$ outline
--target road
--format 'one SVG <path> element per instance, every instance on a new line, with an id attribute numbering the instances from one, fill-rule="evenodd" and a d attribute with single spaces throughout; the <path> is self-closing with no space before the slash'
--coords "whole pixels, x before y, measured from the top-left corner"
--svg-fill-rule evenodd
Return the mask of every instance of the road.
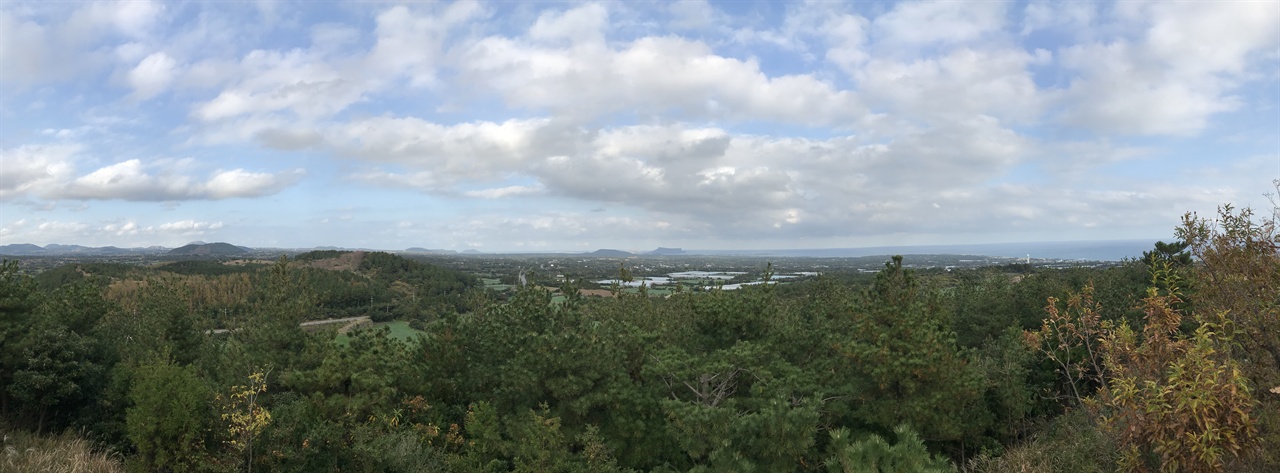
<path id="1" fill-rule="evenodd" d="M 309 321 L 303 322 L 298 325 L 303 328 L 322 325 L 333 324 L 344 324 L 344 326 L 360 322 L 369 321 L 369 316 L 356 316 L 358 317 L 353 317 L 329 319 Z M 224 334 L 230 332 L 230 329 L 215 329 L 206 332 L 210 334 Z"/>

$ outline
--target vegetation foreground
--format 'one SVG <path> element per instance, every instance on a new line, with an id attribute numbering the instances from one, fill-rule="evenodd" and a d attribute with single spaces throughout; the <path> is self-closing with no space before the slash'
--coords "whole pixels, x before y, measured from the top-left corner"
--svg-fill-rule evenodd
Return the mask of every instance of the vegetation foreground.
<path id="1" fill-rule="evenodd" d="M 28 277 L 7 261 L 0 276 L 0 387 L 5 471 L 388 471 L 530 472 L 685 471 L 1280 471 L 1280 241 L 1274 220 L 1226 207 L 1212 220 L 1188 216 L 1177 230 L 1178 243 L 1158 245 L 1141 260 L 1103 269 L 1036 270 L 1016 266 L 953 272 L 912 272 L 896 256 L 877 275 L 827 275 L 812 281 L 653 297 L 645 291 L 586 298 L 569 282 L 554 303 L 552 292 L 535 284 L 500 297 L 463 273 L 386 254 L 318 252 L 270 265 L 229 266 L 188 261 L 155 268 L 75 265 Z M 388 327 L 303 330 L 302 321 L 360 315 L 407 322 Z"/>

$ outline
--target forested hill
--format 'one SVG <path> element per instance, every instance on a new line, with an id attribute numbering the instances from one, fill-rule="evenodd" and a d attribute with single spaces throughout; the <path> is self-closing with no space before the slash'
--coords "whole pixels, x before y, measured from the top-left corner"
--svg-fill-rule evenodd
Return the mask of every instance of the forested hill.
<path id="1" fill-rule="evenodd" d="M 319 293 L 319 306 L 330 316 L 371 315 L 375 320 L 390 319 L 421 318 L 421 311 L 427 310 L 434 314 L 444 311 L 456 311 L 463 308 L 463 294 L 472 288 L 478 287 L 478 281 L 472 276 L 459 271 L 383 252 L 321 250 L 301 254 L 293 259 L 312 279 L 311 285 Z"/>
<path id="2" fill-rule="evenodd" d="M 375 320 L 415 320 L 457 310 L 463 305 L 464 293 L 478 285 L 475 278 L 459 271 L 380 252 L 316 251 L 300 255 L 292 260 L 284 260 L 290 270 L 291 277 L 306 289 L 306 309 L 301 317 L 305 320 L 359 316 L 369 316 Z M 142 266 L 114 263 L 84 263 L 68 264 L 37 274 L 34 280 L 42 290 L 53 290 L 70 283 L 89 282 L 104 289 L 107 298 L 125 307 L 137 307 L 158 288 L 167 288 L 190 296 L 197 311 L 208 314 L 208 318 L 197 323 L 212 328 L 226 328 L 231 322 L 228 318 L 251 311 L 266 298 L 264 293 L 273 266 L 279 262 L 251 260 L 228 260 L 201 259 L 170 262 L 154 266 Z"/>

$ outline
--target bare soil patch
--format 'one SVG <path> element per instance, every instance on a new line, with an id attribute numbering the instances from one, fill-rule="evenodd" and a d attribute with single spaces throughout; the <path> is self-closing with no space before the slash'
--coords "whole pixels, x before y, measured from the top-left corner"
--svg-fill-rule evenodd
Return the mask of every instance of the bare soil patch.
<path id="1" fill-rule="evenodd" d="M 614 297 L 612 291 L 605 289 L 580 289 L 579 292 L 582 296 L 610 297 Z"/>
<path id="2" fill-rule="evenodd" d="M 334 258 L 330 258 L 313 261 L 307 264 L 307 266 L 320 269 L 339 271 L 354 271 L 359 268 L 365 256 L 365 251 L 355 251 L 353 252 L 344 254 Z"/>

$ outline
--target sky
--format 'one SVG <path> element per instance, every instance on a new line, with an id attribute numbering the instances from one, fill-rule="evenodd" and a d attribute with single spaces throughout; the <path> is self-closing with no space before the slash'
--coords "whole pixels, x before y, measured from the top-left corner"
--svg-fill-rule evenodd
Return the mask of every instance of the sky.
<path id="1" fill-rule="evenodd" d="M 1265 196 L 1280 176 L 1280 1 L 944 2 L 418 2 L 3 2 L 0 6 L 0 243 L 174 246 L 197 240 L 260 247 L 421 248 L 487 251 L 589 251 L 599 248 L 776 249 L 1170 238 L 1185 211 L 1211 217 L 1222 203 L 1269 209 Z"/>

